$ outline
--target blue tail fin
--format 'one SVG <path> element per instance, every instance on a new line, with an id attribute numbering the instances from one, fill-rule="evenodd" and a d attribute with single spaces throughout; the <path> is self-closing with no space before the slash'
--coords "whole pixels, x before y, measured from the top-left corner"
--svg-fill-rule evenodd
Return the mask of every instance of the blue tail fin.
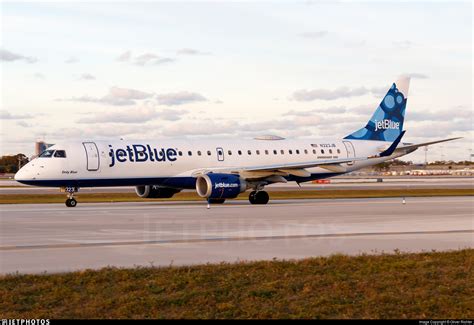
<path id="1" fill-rule="evenodd" d="M 347 136 L 343 139 L 375 140 L 382 141 L 395 141 L 402 132 L 408 93 L 410 78 L 406 76 L 402 76 L 390 88 L 366 126 Z"/>

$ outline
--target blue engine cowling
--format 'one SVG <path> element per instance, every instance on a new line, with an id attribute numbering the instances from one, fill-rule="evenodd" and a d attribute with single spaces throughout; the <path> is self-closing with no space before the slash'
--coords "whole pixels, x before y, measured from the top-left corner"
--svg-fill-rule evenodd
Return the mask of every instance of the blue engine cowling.
<path id="1" fill-rule="evenodd" d="M 247 185 L 246 181 L 237 175 L 230 174 L 226 174 L 208 173 L 210 174 L 201 175 L 197 177 L 196 184 L 196 189 L 199 196 L 210 199 L 221 199 L 233 198 L 237 197 L 239 193 L 243 192 L 247 189 Z"/>

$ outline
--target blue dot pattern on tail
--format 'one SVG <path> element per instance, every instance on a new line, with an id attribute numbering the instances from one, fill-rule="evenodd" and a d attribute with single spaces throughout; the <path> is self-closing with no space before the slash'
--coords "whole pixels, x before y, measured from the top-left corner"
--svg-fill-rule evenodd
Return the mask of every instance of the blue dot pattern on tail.
<path id="1" fill-rule="evenodd" d="M 394 141 L 402 131 L 406 105 L 407 100 L 403 93 L 398 90 L 395 83 L 394 83 L 387 93 L 375 112 L 365 127 L 345 137 L 345 139 L 371 140 L 388 141 Z"/>

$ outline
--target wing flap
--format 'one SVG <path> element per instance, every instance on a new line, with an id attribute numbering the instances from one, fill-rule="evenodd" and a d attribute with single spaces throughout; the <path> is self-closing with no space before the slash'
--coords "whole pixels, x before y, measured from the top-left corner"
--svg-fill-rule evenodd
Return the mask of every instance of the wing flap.
<path id="1" fill-rule="evenodd" d="M 297 163 L 292 163 L 276 165 L 257 166 L 251 167 L 243 167 L 238 169 L 245 171 L 275 171 L 282 170 L 299 169 L 303 169 L 317 167 L 325 166 L 326 167 L 330 165 L 339 165 L 345 163 L 350 163 L 350 162 L 366 160 L 369 158 L 365 157 L 355 157 L 353 158 L 348 158 L 325 160 L 316 161 Z"/>
<path id="2" fill-rule="evenodd" d="M 346 167 L 341 165 L 342 164 L 334 164 L 330 165 L 322 165 L 318 167 L 323 168 L 332 172 L 343 173 L 347 172 L 347 168 Z"/>
<path id="3" fill-rule="evenodd" d="M 296 169 L 280 169 L 281 172 L 284 172 L 288 174 L 300 177 L 310 177 L 311 175 L 311 173 L 304 169 L 298 169 L 294 168 Z"/>

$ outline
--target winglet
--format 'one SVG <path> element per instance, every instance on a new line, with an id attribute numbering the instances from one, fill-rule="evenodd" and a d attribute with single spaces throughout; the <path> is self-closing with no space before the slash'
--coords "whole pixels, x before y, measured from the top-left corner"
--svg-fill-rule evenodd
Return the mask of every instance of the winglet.
<path id="1" fill-rule="evenodd" d="M 401 140 L 406 131 L 407 130 L 405 130 L 400 133 L 400 134 L 390 146 L 390 147 L 381 153 L 380 154 L 379 156 L 382 157 L 390 156 L 394 152 Z"/>

